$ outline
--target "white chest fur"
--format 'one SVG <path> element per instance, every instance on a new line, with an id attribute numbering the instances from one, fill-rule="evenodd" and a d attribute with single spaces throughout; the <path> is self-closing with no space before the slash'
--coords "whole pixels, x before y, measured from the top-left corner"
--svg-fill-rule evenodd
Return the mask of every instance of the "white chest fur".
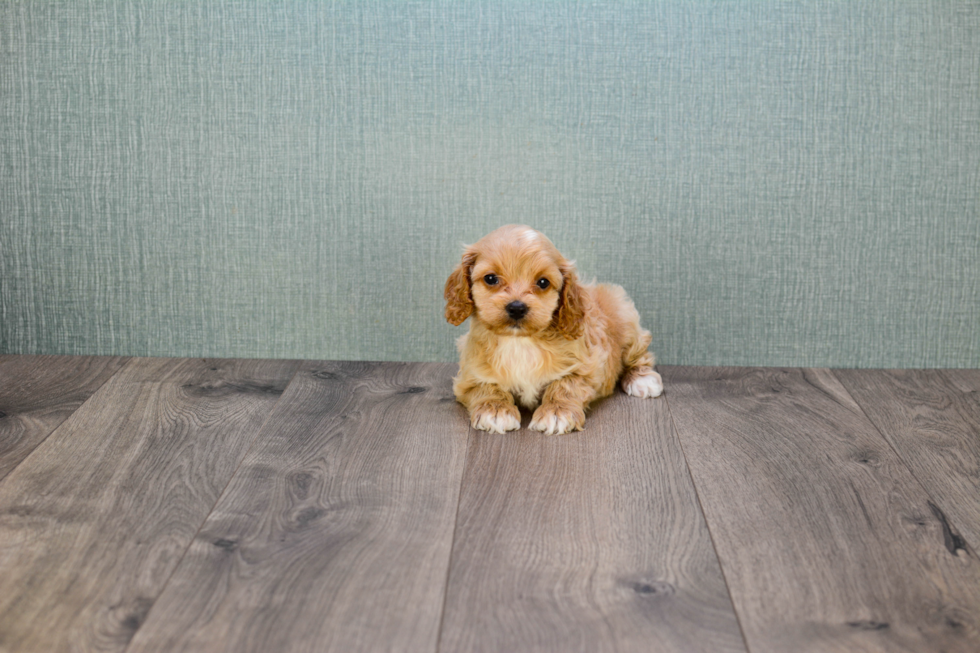
<path id="1" fill-rule="evenodd" d="M 536 406 L 544 386 L 558 377 L 546 362 L 546 355 L 534 338 L 516 337 L 500 338 L 492 355 L 494 368 L 501 377 L 495 381 L 514 395 L 516 401 L 529 408 Z"/>

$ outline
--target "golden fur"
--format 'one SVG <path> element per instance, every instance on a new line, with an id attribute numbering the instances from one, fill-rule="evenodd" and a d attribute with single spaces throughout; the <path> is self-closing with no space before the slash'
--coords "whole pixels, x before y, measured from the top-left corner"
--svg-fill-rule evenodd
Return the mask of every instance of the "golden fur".
<path id="1" fill-rule="evenodd" d="M 640 326 L 638 313 L 623 289 L 617 285 L 579 283 L 573 262 L 566 260 L 543 234 L 523 225 L 509 225 L 496 230 L 466 249 L 459 264 L 449 277 L 445 285 L 446 319 L 455 326 L 472 317 L 469 332 L 458 339 L 460 370 L 453 387 L 457 400 L 467 408 L 474 428 L 501 433 L 520 428 L 519 404 L 535 410 L 528 428 L 556 435 L 584 428 L 585 411 L 591 402 L 612 393 L 618 380 L 628 394 L 644 397 L 661 395 L 662 378 L 653 370 L 654 357 L 648 350 L 651 334 Z M 517 320 L 507 310 L 514 302 L 523 303 L 527 313 Z"/>

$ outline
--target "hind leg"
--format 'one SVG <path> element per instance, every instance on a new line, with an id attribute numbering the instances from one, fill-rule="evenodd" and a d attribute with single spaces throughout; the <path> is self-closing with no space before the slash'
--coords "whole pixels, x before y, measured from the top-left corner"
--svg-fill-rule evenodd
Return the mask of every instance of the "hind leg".
<path id="1" fill-rule="evenodd" d="M 647 371 L 643 371 L 639 368 L 631 368 L 625 372 L 621 384 L 624 391 L 628 394 L 632 396 L 644 398 L 649 397 L 658 397 L 662 394 L 663 388 L 663 384 L 661 376 L 656 372 L 649 368 Z"/>
<path id="2" fill-rule="evenodd" d="M 628 344 L 624 351 L 623 357 L 624 369 L 620 382 L 622 389 L 629 395 L 643 398 L 650 397 L 659 397 L 663 390 L 663 384 L 661 376 L 653 369 L 655 362 L 654 356 L 648 349 L 651 339 L 650 333 L 637 325 L 635 337 Z"/>

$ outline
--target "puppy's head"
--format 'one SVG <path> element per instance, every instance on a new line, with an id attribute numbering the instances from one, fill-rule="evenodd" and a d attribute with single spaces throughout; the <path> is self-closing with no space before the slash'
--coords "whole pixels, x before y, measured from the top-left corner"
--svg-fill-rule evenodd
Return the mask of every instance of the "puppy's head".
<path id="1" fill-rule="evenodd" d="M 565 259 L 544 235 L 526 226 L 508 225 L 489 234 L 465 250 L 460 264 L 448 278 L 445 289 L 446 319 L 456 326 L 471 316 L 499 335 L 534 336 L 552 329 L 571 340 L 581 336 L 583 315 L 582 294 L 573 263 Z"/>

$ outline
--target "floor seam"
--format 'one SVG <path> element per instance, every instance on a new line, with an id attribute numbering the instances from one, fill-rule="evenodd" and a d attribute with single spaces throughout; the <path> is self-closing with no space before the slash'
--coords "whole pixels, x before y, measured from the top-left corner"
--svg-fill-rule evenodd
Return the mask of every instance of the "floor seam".
<path id="1" fill-rule="evenodd" d="M 935 497 L 923 483 L 914 470 L 908 463 L 906 459 L 887 436 L 877 422 L 869 416 L 863 404 L 852 394 L 838 374 L 836 369 L 826 368 L 858 408 L 864 418 L 875 430 L 888 447 L 892 450 L 901 464 L 906 469 L 932 505 L 939 507 Z M 966 541 L 961 528 L 956 525 L 958 535 Z M 968 541 L 968 545 L 976 552 L 976 544 Z M 943 515 L 947 521 L 951 521 L 950 517 L 943 510 Z M 887 370 L 869 370 L 886 374 Z M 940 369 L 933 370 L 943 376 Z M 949 384 L 949 378 L 944 378 Z"/>
<path id="2" fill-rule="evenodd" d="M 7 478 L 33 456 L 38 449 L 50 438 L 64 427 L 78 411 L 82 409 L 100 391 L 111 381 L 128 368 L 135 357 L 117 357 L 124 360 L 120 367 L 108 377 L 77 407 L 60 423 L 31 449 L 27 455 L 4 474 L 0 479 L 1 486 Z"/>
<path id="3" fill-rule="evenodd" d="M 671 428 L 681 452 L 698 507 L 710 541 L 726 590 L 730 603 L 745 649 L 748 653 L 752 652 L 732 593 L 730 584 L 711 527 L 700 496 L 700 492 L 695 481 L 686 452 L 671 410 L 667 389 L 663 395 L 666 405 Z"/>
<path id="4" fill-rule="evenodd" d="M 460 476 L 460 481 L 457 496 L 455 515 L 452 535 L 450 543 L 450 552 L 443 591 L 443 597 L 438 626 L 435 653 L 440 653 L 448 596 L 448 592 L 453 564 L 453 556 L 455 549 L 456 538 L 458 531 L 462 491 L 469 467 L 468 462 L 471 448 L 475 440 L 473 430 L 468 426 L 466 450 L 464 454 L 463 470 Z"/>
<path id="5" fill-rule="evenodd" d="M 280 402 L 301 372 L 306 361 L 296 361 L 298 366 L 274 404 L 270 408 L 265 418 L 256 430 L 252 441 L 242 456 L 238 464 L 207 513 L 202 519 L 195 532 L 188 542 L 174 567 L 138 626 L 120 653 L 126 653 L 139 631 L 148 620 L 159 600 L 165 593 L 173 577 L 179 569 L 184 559 L 213 512 L 215 508 L 226 493 L 228 488 L 237 475 L 247 457 L 258 441 L 260 435 L 274 413 Z"/>

